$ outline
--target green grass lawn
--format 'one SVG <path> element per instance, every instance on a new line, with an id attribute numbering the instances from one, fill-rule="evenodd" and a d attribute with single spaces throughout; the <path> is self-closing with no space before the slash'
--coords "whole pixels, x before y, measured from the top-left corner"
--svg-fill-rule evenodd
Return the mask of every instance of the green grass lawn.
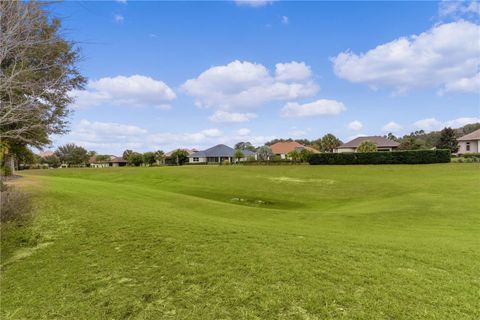
<path id="1" fill-rule="evenodd" d="M 22 172 L 24 188 L 32 191 L 35 207 L 34 219 L 23 227 L 2 225 L 1 319 L 480 319 L 480 164 L 439 164 L 434 165 L 356 166 L 194 166 L 147 168 L 65 169 Z"/>

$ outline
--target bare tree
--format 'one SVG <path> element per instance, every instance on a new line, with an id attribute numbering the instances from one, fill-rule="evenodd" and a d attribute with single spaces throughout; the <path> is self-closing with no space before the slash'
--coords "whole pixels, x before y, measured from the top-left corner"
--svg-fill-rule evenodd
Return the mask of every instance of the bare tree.
<path id="1" fill-rule="evenodd" d="M 85 78 L 80 73 L 75 65 L 79 59 L 79 53 L 72 42 L 63 39 L 60 33 L 60 20 L 56 18 L 50 19 L 44 8 L 44 4 L 32 1 L 28 2 L 20 1 L 0 1 L 0 139 L 6 153 L 13 146 L 19 144 L 41 148 L 51 142 L 49 137 L 53 134 L 64 134 L 67 130 L 67 117 L 70 110 L 66 107 L 74 101 L 70 93 L 75 89 L 81 89 L 85 82 Z"/>

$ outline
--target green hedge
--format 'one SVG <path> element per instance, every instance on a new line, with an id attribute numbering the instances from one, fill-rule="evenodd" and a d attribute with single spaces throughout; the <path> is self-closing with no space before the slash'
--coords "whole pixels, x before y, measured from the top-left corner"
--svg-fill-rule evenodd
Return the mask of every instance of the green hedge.
<path id="1" fill-rule="evenodd" d="M 382 152 L 354 153 L 322 153 L 312 155 L 309 161 L 310 165 L 339 165 L 362 164 L 417 164 L 440 163 L 446 163 L 450 162 L 450 150 L 414 150 L 410 151 Z"/>
<path id="2" fill-rule="evenodd" d="M 480 158 L 480 153 L 466 153 L 464 154 L 460 155 L 465 158 Z"/>

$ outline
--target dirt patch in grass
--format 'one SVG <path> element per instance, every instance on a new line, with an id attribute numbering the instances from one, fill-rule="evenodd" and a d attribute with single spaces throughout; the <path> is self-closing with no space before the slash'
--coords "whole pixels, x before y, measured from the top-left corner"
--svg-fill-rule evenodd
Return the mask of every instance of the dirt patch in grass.
<path id="1" fill-rule="evenodd" d="M 335 180 L 329 179 L 309 179 L 311 178 L 305 179 L 286 177 L 272 177 L 274 178 L 270 178 L 270 180 L 277 182 L 295 183 L 306 184 L 316 184 L 331 185 L 335 183 Z"/>

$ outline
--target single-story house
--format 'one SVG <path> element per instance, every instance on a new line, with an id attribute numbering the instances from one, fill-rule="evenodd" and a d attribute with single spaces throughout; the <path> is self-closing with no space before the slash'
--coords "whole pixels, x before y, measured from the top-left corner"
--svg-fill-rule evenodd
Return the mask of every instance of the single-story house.
<path id="1" fill-rule="evenodd" d="M 211 148 L 201 151 L 196 152 L 189 155 L 189 163 L 221 163 L 225 160 L 228 160 L 231 164 L 237 160 L 235 157 L 235 150 L 232 148 L 222 144 L 220 144 Z M 238 160 L 241 161 L 246 161 L 250 157 L 255 157 L 256 155 L 255 153 L 249 150 L 242 150 L 244 157 Z"/>
<path id="2" fill-rule="evenodd" d="M 89 159 L 90 167 L 96 168 L 109 167 L 113 167 L 126 166 L 127 164 L 127 160 L 123 159 L 122 157 L 110 156 L 110 159 L 106 160 L 101 160 L 101 161 L 96 159 L 96 156 L 93 156 Z"/>
<path id="3" fill-rule="evenodd" d="M 480 129 L 477 130 L 461 137 L 457 139 L 459 144 L 459 147 L 458 154 L 473 153 L 479 153 L 480 151 Z"/>
<path id="4" fill-rule="evenodd" d="M 296 150 L 296 151 L 300 152 L 305 149 L 313 153 L 320 153 L 320 151 L 314 148 L 307 146 L 305 146 L 295 141 L 288 141 L 286 142 L 278 142 L 270 146 L 271 149 L 273 154 L 277 156 L 280 156 L 281 159 L 286 159 L 288 158 L 287 154 L 291 152 Z"/>
<path id="5" fill-rule="evenodd" d="M 356 152 L 359 145 L 365 141 L 370 141 L 376 144 L 378 151 L 393 151 L 398 149 L 400 143 L 386 138 L 381 136 L 366 136 L 362 137 L 358 137 L 348 142 L 341 145 L 334 151 L 339 153 L 346 152 Z"/>
<path id="6" fill-rule="evenodd" d="M 113 157 L 109 162 L 108 160 L 109 165 L 113 167 L 117 167 L 126 166 L 128 162 L 127 160 L 123 159 L 123 157 Z"/>

